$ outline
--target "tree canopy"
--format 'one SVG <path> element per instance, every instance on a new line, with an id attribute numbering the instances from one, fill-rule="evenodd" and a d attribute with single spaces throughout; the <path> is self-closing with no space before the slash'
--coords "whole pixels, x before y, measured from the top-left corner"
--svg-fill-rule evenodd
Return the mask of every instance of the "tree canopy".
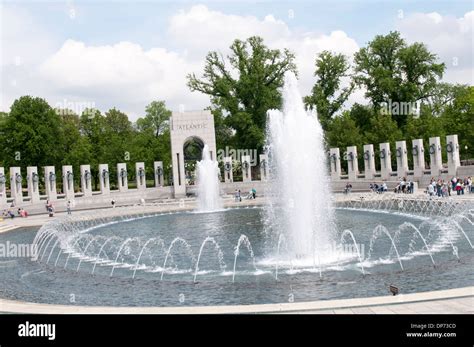
<path id="1" fill-rule="evenodd" d="M 279 89 L 283 84 L 283 77 L 286 71 L 296 71 L 296 66 L 294 62 L 294 54 L 287 50 L 270 49 L 264 45 L 263 39 L 259 37 L 251 37 L 244 41 L 235 40 L 230 47 L 231 53 L 225 58 L 217 52 L 213 51 L 208 53 L 205 60 L 204 73 L 200 79 L 193 73 L 188 76 L 188 85 L 191 91 L 197 91 L 209 95 L 213 108 L 223 119 L 223 124 L 235 131 L 233 142 L 238 148 L 247 149 L 261 149 L 264 144 L 266 124 L 266 114 L 269 109 L 281 107 L 281 94 Z"/>

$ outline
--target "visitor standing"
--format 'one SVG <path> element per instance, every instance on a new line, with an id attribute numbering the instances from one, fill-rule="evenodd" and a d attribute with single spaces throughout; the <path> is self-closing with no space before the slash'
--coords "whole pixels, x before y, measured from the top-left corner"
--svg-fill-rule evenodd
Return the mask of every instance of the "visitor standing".
<path id="1" fill-rule="evenodd" d="M 71 202 L 69 199 L 67 202 L 67 207 L 66 205 L 67 209 L 67 214 L 70 215 L 71 215 Z"/>

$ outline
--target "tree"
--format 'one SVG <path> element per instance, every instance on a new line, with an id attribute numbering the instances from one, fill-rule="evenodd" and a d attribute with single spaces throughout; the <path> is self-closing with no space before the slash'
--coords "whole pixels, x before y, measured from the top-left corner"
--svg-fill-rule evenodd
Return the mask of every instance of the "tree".
<path id="1" fill-rule="evenodd" d="M 350 113 L 346 110 L 342 115 L 332 118 L 329 124 L 329 128 L 326 134 L 326 140 L 330 148 L 331 147 L 338 147 L 345 151 L 345 148 L 349 146 L 362 146 L 365 142 L 365 138 L 354 120 L 350 117 Z"/>
<path id="2" fill-rule="evenodd" d="M 4 143 L 4 132 L 7 116 L 8 118 L 8 113 L 4 112 L 0 112 L 0 143 Z M 4 165 L 3 163 L 5 159 L 5 154 L 3 150 L 1 151 L 0 152 L 0 165 Z"/>
<path id="3" fill-rule="evenodd" d="M 354 83 L 351 82 L 349 86 L 339 91 L 342 78 L 347 77 L 350 66 L 346 57 L 342 54 L 335 54 L 328 51 L 323 51 L 316 57 L 316 70 L 314 74 L 318 79 L 313 87 L 311 95 L 305 97 L 305 102 L 307 106 L 315 106 L 317 111 L 319 120 L 324 130 L 327 130 L 329 121 L 341 108 L 346 101 L 354 89 Z"/>
<path id="4" fill-rule="evenodd" d="M 445 69 L 445 63 L 436 63 L 437 56 L 429 52 L 424 44 L 418 42 L 408 46 L 398 32 L 391 32 L 387 35 L 378 35 L 365 47 L 360 49 L 355 55 L 355 71 L 354 82 L 366 89 L 366 95 L 372 102 L 374 108 L 379 109 L 383 103 L 389 103 L 414 102 L 428 98 L 432 96 L 439 79 L 441 79 Z M 407 114 L 395 114 L 393 116 L 400 128 L 406 124 Z"/>
<path id="5" fill-rule="evenodd" d="M 474 86 L 471 86 L 459 91 L 452 104 L 447 106 L 442 116 L 441 116 L 446 135 L 458 134 L 461 157 L 463 159 L 470 158 L 474 158 Z"/>
<path id="6" fill-rule="evenodd" d="M 367 131 L 364 133 L 368 143 L 373 144 L 374 146 L 374 150 L 377 151 L 379 144 L 387 142 L 394 143 L 402 139 L 403 137 L 402 131 L 398 128 L 397 124 L 390 115 L 379 112 L 372 117 L 369 121 L 369 125 Z"/>
<path id="7" fill-rule="evenodd" d="M 363 105 L 356 103 L 350 108 L 349 113 L 350 117 L 354 120 L 357 126 L 361 131 L 365 132 L 371 129 L 371 120 L 379 113 L 369 106 Z"/>
<path id="8" fill-rule="evenodd" d="M 61 165 L 73 165 L 75 170 L 79 170 L 79 166 L 90 162 L 91 158 L 91 144 L 88 142 L 86 137 L 81 135 L 80 128 L 80 117 L 69 110 L 55 110 L 60 117 L 61 121 L 60 128 L 62 140 L 62 147 L 61 152 L 65 154 L 61 159 Z"/>
<path id="9" fill-rule="evenodd" d="M 167 109 L 164 101 L 154 101 L 147 105 L 145 109 L 146 113 L 145 117 L 137 120 L 137 126 L 140 131 L 145 131 L 149 129 L 154 133 L 155 137 L 157 137 L 166 131 L 169 127 L 169 120 L 171 116 L 172 112 Z"/>
<path id="10" fill-rule="evenodd" d="M 27 96 L 23 96 L 13 102 L 9 114 L 3 122 L 3 141 L 2 145 L 3 149 L 4 163 L 7 166 L 38 166 L 53 165 L 59 162 L 63 154 L 62 149 L 62 138 L 60 128 L 61 119 L 44 99 Z"/>
<path id="11" fill-rule="evenodd" d="M 209 52 L 206 58 L 203 76 L 200 80 L 193 74 L 188 75 L 188 85 L 191 91 L 198 91 L 210 96 L 213 107 L 220 110 L 222 114 L 226 114 L 225 121 L 226 125 L 235 130 L 235 144 L 241 148 L 254 149 L 261 149 L 264 143 L 266 123 L 266 111 L 273 108 L 280 108 L 282 101 L 279 89 L 283 84 L 283 77 L 286 71 L 292 71 L 296 73 L 296 67 L 294 63 L 294 55 L 288 50 L 273 50 L 266 47 L 261 37 L 251 37 L 245 41 L 237 40 L 230 47 L 231 53 L 226 59 L 215 51 Z"/>

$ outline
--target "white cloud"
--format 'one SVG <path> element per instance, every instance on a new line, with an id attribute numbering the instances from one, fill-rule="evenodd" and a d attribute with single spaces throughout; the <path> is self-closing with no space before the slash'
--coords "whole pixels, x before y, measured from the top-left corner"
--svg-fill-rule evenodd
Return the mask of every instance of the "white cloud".
<path id="1" fill-rule="evenodd" d="M 315 80 L 313 74 L 314 74 L 316 54 L 324 50 L 330 50 L 350 56 L 359 48 L 355 40 L 342 31 L 333 31 L 327 35 L 314 32 L 302 32 L 290 29 L 284 21 L 276 19 L 273 15 L 269 14 L 261 20 L 253 16 L 244 16 L 230 15 L 208 9 L 205 5 L 192 6 L 188 11 L 181 11 L 170 19 L 169 34 L 173 39 L 175 45 L 180 46 L 188 50 L 188 55 L 193 58 L 202 58 L 210 50 L 220 51 L 225 55 L 233 41 L 238 38 L 243 40 L 255 35 L 261 36 L 269 47 L 282 49 L 287 48 L 294 52 L 299 73 L 299 86 L 304 95 L 309 93 Z"/>
<path id="2" fill-rule="evenodd" d="M 154 47 L 147 49 L 134 42 L 113 42 L 107 45 L 92 45 L 86 42 L 69 39 L 57 45 L 55 50 L 51 52 L 51 36 L 39 26 L 29 22 L 31 16 L 17 11 L 10 11 L 8 19 L 12 22 L 12 30 L 2 25 L 9 33 L 2 35 L 2 41 L 10 52 L 27 52 L 28 47 L 37 47 L 39 54 L 32 54 L 21 71 L 12 65 L 11 57 L 7 60 L 8 66 L 2 66 L 2 109 L 8 109 L 13 99 L 27 93 L 44 97 L 53 105 L 64 100 L 93 102 L 102 111 L 114 106 L 126 112 L 134 119 L 143 114 L 145 106 L 153 100 L 164 99 L 169 107 L 175 110 L 182 104 L 188 109 L 201 109 L 209 105 L 209 98 L 199 93 L 191 93 L 186 85 L 186 75 L 191 72 L 201 75 L 206 52 L 216 49 L 225 55 L 234 38 L 245 39 L 254 35 L 262 36 L 269 48 L 288 48 L 295 53 L 299 72 L 300 88 L 303 95 L 308 94 L 315 81 L 313 74 L 316 54 L 324 50 L 330 50 L 350 56 L 360 48 L 355 40 L 342 31 L 336 30 L 328 33 L 306 32 L 289 27 L 286 23 L 269 14 L 262 19 L 252 16 L 239 16 L 212 10 L 201 4 L 178 12 L 170 17 L 165 37 L 166 47 Z M 461 18 L 442 16 L 436 13 L 410 15 L 398 23 L 398 28 L 409 41 L 423 41 L 447 63 L 448 69 L 446 76 L 453 81 L 472 82 L 472 21 L 474 11 Z M 363 93 L 359 91 L 352 96 L 349 103 L 364 102 Z M 458 67 L 451 67 L 453 57 L 458 57 Z M 22 27 L 30 23 L 27 33 Z M 13 86 L 10 81 L 15 80 L 17 85 Z"/>
<path id="3" fill-rule="evenodd" d="M 445 62 L 446 66 L 446 70 L 444 80 L 451 82 L 460 83 L 474 84 L 474 64 L 472 55 L 474 49 L 473 36 L 474 10 L 466 13 L 463 17 L 457 18 L 453 16 L 443 16 L 435 12 L 431 13 L 414 13 L 401 20 L 397 23 L 397 28 L 409 42 L 424 42 L 432 52 L 438 54 L 441 61 Z"/>
<path id="4" fill-rule="evenodd" d="M 103 110 L 115 106 L 120 109 L 127 110 L 134 119 L 142 114 L 146 104 L 153 100 L 162 99 L 173 109 L 178 109 L 181 103 L 187 109 L 201 109 L 209 105 L 209 98 L 199 93 L 191 93 L 186 85 L 186 75 L 191 72 L 201 75 L 205 54 L 211 50 L 220 50 L 225 54 L 235 38 L 245 39 L 253 35 L 258 35 L 264 38 L 267 45 L 273 48 L 288 48 L 295 53 L 300 77 L 300 88 L 304 94 L 308 94 L 314 82 L 314 62 L 316 53 L 326 49 L 341 52 L 350 55 L 358 49 L 356 42 L 341 31 L 334 31 L 327 35 L 310 32 L 304 33 L 290 30 L 286 23 L 269 15 L 261 19 L 251 16 L 237 16 L 211 10 L 199 4 L 170 17 L 168 35 L 174 46 L 173 50 L 157 47 L 146 50 L 137 43 L 127 42 L 93 46 L 77 40 L 66 40 L 57 51 L 49 55 L 37 68 L 37 78 L 51 89 L 51 93 L 44 94 L 44 90 L 37 86 L 38 95 L 45 96 L 52 105 L 64 101 L 93 102 L 98 108 Z"/>
<path id="5" fill-rule="evenodd" d="M 209 49 L 221 51 L 226 51 L 232 42 L 236 39 L 245 39 L 253 35 L 258 35 L 267 40 L 277 40 L 278 38 L 290 36 L 290 31 L 287 25 L 283 21 L 275 19 L 272 15 L 268 15 L 262 20 L 252 16 L 242 16 L 225 14 L 217 11 L 213 11 L 202 5 L 196 5 L 186 11 L 182 10 L 170 18 L 168 33 L 177 44 L 185 47 L 191 52 L 200 56 L 207 53 Z"/>

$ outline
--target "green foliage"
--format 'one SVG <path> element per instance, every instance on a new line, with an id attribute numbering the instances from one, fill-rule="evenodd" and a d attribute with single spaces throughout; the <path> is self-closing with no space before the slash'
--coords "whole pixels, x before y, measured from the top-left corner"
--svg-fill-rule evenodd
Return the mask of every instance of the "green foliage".
<path id="1" fill-rule="evenodd" d="M 140 118 L 137 122 L 137 126 L 140 131 L 150 131 L 157 137 L 165 132 L 169 127 L 169 120 L 171 116 L 172 112 L 167 109 L 164 101 L 153 101 L 147 106 L 145 110 L 146 114 L 144 118 Z"/>
<path id="2" fill-rule="evenodd" d="M 327 130 L 330 119 L 340 110 L 342 106 L 347 100 L 354 88 L 353 82 L 350 86 L 339 91 L 342 78 L 347 77 L 350 66 L 346 57 L 342 54 L 336 54 L 328 51 L 324 51 L 317 56 L 316 63 L 316 70 L 314 74 L 318 79 L 312 90 L 312 94 L 304 98 L 306 106 L 315 106 L 318 114 L 318 118 L 324 130 Z"/>
<path id="3" fill-rule="evenodd" d="M 470 158 L 474 158 L 474 87 L 472 86 L 459 89 L 457 95 L 452 103 L 447 106 L 442 116 L 443 125 L 446 135 L 458 134 L 461 156 L 462 159 Z"/>
<path id="4" fill-rule="evenodd" d="M 355 120 L 351 118 L 350 113 L 346 111 L 340 116 L 335 116 L 329 124 L 329 130 L 326 134 L 326 140 L 330 147 L 338 147 L 344 152 L 348 146 L 356 146 L 360 147 L 365 143 L 365 137 L 362 133 L 360 128 L 357 125 Z"/>
<path id="5" fill-rule="evenodd" d="M 266 113 L 269 109 L 281 107 L 281 94 L 279 89 L 283 84 L 284 73 L 289 70 L 296 72 L 296 67 L 294 63 L 294 55 L 288 50 L 273 50 L 266 47 L 261 37 L 251 37 L 245 41 L 237 40 L 230 46 L 231 53 L 226 59 L 215 51 L 208 53 L 202 78 L 198 79 L 195 74 L 188 75 L 188 85 L 191 91 L 197 91 L 209 95 L 214 109 L 218 109 L 221 115 L 227 114 L 224 118 L 225 126 L 235 130 L 233 142 L 238 148 L 261 149 L 264 143 L 266 124 Z"/>
<path id="6" fill-rule="evenodd" d="M 429 52 L 424 44 L 418 42 L 408 46 L 398 32 L 391 32 L 387 35 L 377 35 L 367 46 L 360 49 L 354 56 L 355 66 L 355 73 L 354 80 L 358 86 L 366 87 L 366 95 L 377 110 L 384 103 L 413 102 L 426 99 L 431 96 L 443 74 L 445 69 L 444 63 L 436 63 L 438 56 Z M 399 114 L 393 116 L 400 128 L 406 125 L 407 114 Z"/>
<path id="7" fill-rule="evenodd" d="M 9 114 L 2 122 L 2 130 L 3 160 L 5 166 L 22 166 L 37 165 L 41 166 L 50 165 L 60 162 L 64 154 L 64 150 L 62 146 L 63 138 L 60 127 L 60 117 L 48 104 L 44 99 L 28 96 L 24 96 L 14 101 Z"/>

